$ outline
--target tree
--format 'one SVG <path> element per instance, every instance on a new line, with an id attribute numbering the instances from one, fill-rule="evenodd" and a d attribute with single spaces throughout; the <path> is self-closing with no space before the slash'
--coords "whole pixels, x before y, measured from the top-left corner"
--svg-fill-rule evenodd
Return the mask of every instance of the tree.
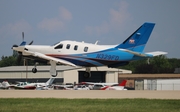
<path id="1" fill-rule="evenodd" d="M 0 63 L 0 67 L 11 66 L 15 66 L 16 64 L 16 58 L 12 56 L 7 57 L 7 56 L 1 60 Z"/>
<path id="2" fill-rule="evenodd" d="M 151 63 L 155 66 L 154 67 L 153 69 L 155 70 L 154 73 L 166 73 L 173 72 L 171 71 L 172 67 L 167 58 L 165 57 L 167 56 L 162 55 L 161 56 L 157 56 L 153 58 Z"/>
<path id="3" fill-rule="evenodd" d="M 180 67 L 180 59 L 170 59 L 170 61 L 164 56 L 156 56 L 158 57 L 154 57 L 150 59 L 150 63 L 148 65 L 147 60 L 147 59 L 135 61 L 130 62 L 129 65 L 123 66 L 119 68 L 125 69 L 132 70 L 133 73 L 173 73 L 175 68 L 178 67 Z"/>

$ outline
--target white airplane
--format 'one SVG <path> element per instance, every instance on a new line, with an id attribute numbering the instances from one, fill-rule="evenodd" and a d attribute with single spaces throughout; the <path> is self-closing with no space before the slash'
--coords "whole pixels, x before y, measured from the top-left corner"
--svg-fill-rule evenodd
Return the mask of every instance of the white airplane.
<path id="1" fill-rule="evenodd" d="M 88 82 L 81 82 L 80 84 L 84 85 L 88 85 L 91 91 L 92 90 L 99 90 L 103 87 L 110 86 L 118 84 L 119 83 L 102 83 Z"/>
<path id="2" fill-rule="evenodd" d="M 90 88 L 84 85 L 76 85 L 75 87 L 74 85 L 74 90 L 90 90 Z"/>
<path id="3" fill-rule="evenodd" d="M 116 85 L 118 84 L 115 85 L 102 87 L 101 90 L 126 90 L 128 89 L 124 89 L 124 87 L 126 84 L 127 80 L 123 80 L 120 84 Z"/>
<path id="4" fill-rule="evenodd" d="M 36 84 L 36 89 L 41 90 L 45 90 L 52 89 L 48 87 L 51 85 L 52 85 L 52 84 L 55 79 L 54 77 L 51 77 L 47 82 L 43 83 L 33 83 Z"/>
<path id="5" fill-rule="evenodd" d="M 36 62 L 41 61 L 48 62 L 51 64 L 50 73 L 53 77 L 57 76 L 56 68 L 56 64 L 70 65 L 76 68 L 81 67 L 85 67 L 86 69 L 86 76 L 89 77 L 91 76 L 90 71 L 90 67 L 109 66 L 107 67 L 115 68 L 120 66 L 127 65 L 130 61 L 151 58 L 155 56 L 168 54 L 167 53 L 167 52 L 158 51 L 145 53 L 143 51 L 152 31 L 155 25 L 155 23 L 145 23 L 141 26 L 131 35 L 122 43 L 115 45 L 98 45 L 97 42 L 94 44 L 87 43 L 83 42 L 79 42 L 67 40 L 59 42 L 58 43 L 51 46 L 49 45 L 30 45 L 34 42 L 32 41 L 28 46 L 24 40 L 20 45 L 21 46 L 15 45 L 13 45 L 12 49 L 16 51 L 20 54 L 19 57 L 22 57 L 35 60 Z M 35 66 L 32 70 L 33 73 L 37 73 L 36 64 Z M 24 37 L 24 32 L 23 34 L 23 39 Z"/>
<path id="6" fill-rule="evenodd" d="M 23 82 L 18 82 L 18 84 L 14 85 L 14 88 L 17 89 L 25 89 L 29 90 L 32 89 L 36 89 L 36 85 L 37 86 L 35 83 Z"/>
<path id="7" fill-rule="evenodd" d="M 0 84 L 0 89 L 9 89 L 15 85 L 11 85 L 7 82 L 9 81 L 4 80 L 6 81 L 4 81 L 1 83 Z"/>

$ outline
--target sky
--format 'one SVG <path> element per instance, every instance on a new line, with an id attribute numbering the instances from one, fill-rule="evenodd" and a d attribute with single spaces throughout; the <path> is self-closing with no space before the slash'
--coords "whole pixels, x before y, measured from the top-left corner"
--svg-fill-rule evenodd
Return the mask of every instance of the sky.
<path id="1" fill-rule="evenodd" d="M 167 57 L 170 58 L 180 58 L 180 21 L 180 0 L 0 0 L 0 56 L 11 56 L 13 52 L 11 48 L 14 44 L 19 45 L 22 41 L 22 32 L 24 32 L 24 39 L 28 44 L 33 40 L 35 45 L 52 45 L 63 40 L 67 40 L 82 41 L 89 43 L 94 43 L 99 40 L 98 44 L 105 44 L 109 45 L 120 44 L 138 28 L 145 22 L 149 22 L 156 23 L 155 27 L 147 44 L 145 48 L 144 52 L 161 51 L 168 52 Z"/>

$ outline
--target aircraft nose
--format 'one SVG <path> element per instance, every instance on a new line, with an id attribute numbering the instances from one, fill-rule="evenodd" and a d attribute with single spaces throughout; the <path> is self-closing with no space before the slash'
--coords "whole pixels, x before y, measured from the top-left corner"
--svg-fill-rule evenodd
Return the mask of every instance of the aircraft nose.
<path id="1" fill-rule="evenodd" d="M 18 47 L 18 45 L 13 45 L 11 49 L 15 48 L 13 47 Z"/>

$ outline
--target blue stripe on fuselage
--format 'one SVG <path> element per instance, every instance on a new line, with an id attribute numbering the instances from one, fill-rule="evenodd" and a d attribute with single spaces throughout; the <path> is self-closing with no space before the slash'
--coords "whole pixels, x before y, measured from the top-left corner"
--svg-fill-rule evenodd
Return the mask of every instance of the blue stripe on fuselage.
<path id="1" fill-rule="evenodd" d="M 57 58 L 63 59 L 70 62 L 80 66 L 105 66 L 105 65 L 117 63 L 123 61 L 128 61 L 132 60 L 134 55 L 131 54 L 117 49 L 118 48 L 113 48 L 109 49 L 102 51 L 90 53 L 79 54 L 63 55 L 49 55 Z"/>

